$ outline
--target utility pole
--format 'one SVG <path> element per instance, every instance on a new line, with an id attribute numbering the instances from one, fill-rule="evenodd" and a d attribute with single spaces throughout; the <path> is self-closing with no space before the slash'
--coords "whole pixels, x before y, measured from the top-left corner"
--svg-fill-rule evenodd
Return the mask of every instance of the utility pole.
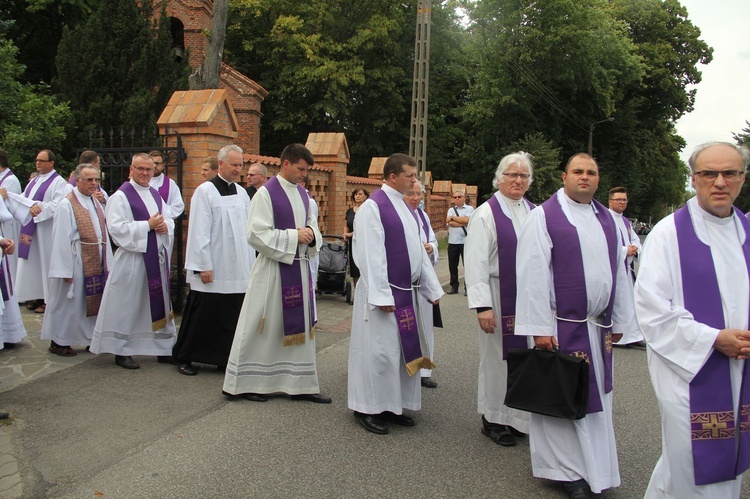
<path id="1" fill-rule="evenodd" d="M 593 123 L 589 125 L 588 149 L 589 156 L 593 156 L 593 130 L 595 125 L 607 122 L 612 122 L 615 118 L 611 116 L 610 118 Z"/>
<path id="2" fill-rule="evenodd" d="M 429 79 L 430 33 L 432 0 L 418 0 L 415 46 L 413 86 L 410 134 L 409 155 L 416 160 L 420 181 L 424 184 L 426 175 L 426 154 L 428 111 Z"/>

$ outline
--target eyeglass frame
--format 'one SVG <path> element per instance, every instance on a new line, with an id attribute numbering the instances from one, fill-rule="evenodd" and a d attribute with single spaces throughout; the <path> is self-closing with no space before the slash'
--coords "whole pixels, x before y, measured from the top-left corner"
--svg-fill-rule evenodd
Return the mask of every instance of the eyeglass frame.
<path id="1" fill-rule="evenodd" d="M 720 174 L 726 182 L 734 182 L 739 180 L 742 176 L 747 173 L 743 170 L 725 170 L 721 171 L 713 170 L 704 170 L 700 171 L 693 172 L 693 176 L 697 175 L 701 178 L 707 181 L 711 182 L 715 182 Z"/>

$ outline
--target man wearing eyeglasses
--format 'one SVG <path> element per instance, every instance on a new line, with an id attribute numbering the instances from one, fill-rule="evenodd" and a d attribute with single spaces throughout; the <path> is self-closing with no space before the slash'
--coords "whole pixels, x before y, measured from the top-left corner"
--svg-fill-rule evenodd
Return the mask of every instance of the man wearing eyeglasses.
<path id="1" fill-rule="evenodd" d="M 627 207 L 628 201 L 628 194 L 625 187 L 615 187 L 609 190 L 609 210 L 613 217 L 618 231 L 618 238 L 626 253 L 625 262 L 625 269 L 631 278 L 630 288 L 635 280 L 634 260 L 637 258 L 642 248 L 640 240 L 638 236 L 635 232 L 630 221 L 624 216 L 624 212 Z M 632 331 L 625 331 L 621 340 L 612 346 L 645 349 L 646 345 L 640 331 L 637 327 Z"/>
<path id="2" fill-rule="evenodd" d="M 94 195 L 100 186 L 100 170 L 91 164 L 86 163 L 78 165 L 74 172 L 76 187 L 60 202 L 53 222 L 52 245 L 49 273 L 49 294 L 45 319 L 42 326 L 41 338 L 51 341 L 49 351 L 64 358 L 74 356 L 78 353 L 70 346 L 90 346 L 98 312 L 112 257 L 111 247 L 107 234 L 103 207 Z"/>
<path id="3" fill-rule="evenodd" d="M 517 235 L 534 205 L 523 197 L 532 182 L 533 167 L 531 154 L 523 152 L 517 152 L 503 157 L 496 170 L 492 184 L 497 190 L 492 197 L 472 214 L 465 246 L 466 256 L 472 264 L 466 267 L 465 275 L 469 308 L 476 311 L 479 329 L 479 365 L 477 410 L 482 416 L 482 433 L 495 443 L 507 447 L 516 445 L 516 440 L 529 433 L 529 413 L 507 407 L 504 403 L 507 386 L 507 353 L 510 348 L 527 348 L 527 341 L 525 337 L 514 335 L 516 292 L 516 257 Z"/>
<path id="4" fill-rule="evenodd" d="M 750 296 L 750 222 L 733 204 L 744 184 L 750 153 L 746 147 L 714 142 L 698 146 L 689 159 L 691 179 L 696 195 L 677 211 L 659 222 L 649 234 L 642 257 L 635 292 L 637 316 L 648 345 L 649 370 L 662 416 L 662 454 L 654 468 L 645 498 L 685 497 L 740 498 L 743 474 L 750 465 L 750 439 L 748 407 L 750 403 L 750 375 L 746 359 L 750 354 L 749 308 Z"/>
<path id="5" fill-rule="evenodd" d="M 633 300 L 624 266 L 625 251 L 620 244 L 612 215 L 594 196 L 599 184 L 599 168 L 594 158 L 583 152 L 569 158 L 562 176 L 564 187 L 528 215 L 518 240 L 516 321 L 514 335 L 533 336 L 536 348 L 550 350 L 557 348 L 564 353 L 586 359 L 589 372 L 588 402 L 585 416 L 579 420 L 567 420 L 536 414 L 530 416 L 530 443 L 532 470 L 535 477 L 562 482 L 570 498 L 579 499 L 621 485 L 613 422 L 613 366 L 612 343 L 619 341 L 622 332 L 635 328 Z"/>
<path id="6" fill-rule="evenodd" d="M 452 196 L 454 206 L 448 210 L 446 221 L 449 235 L 448 242 L 448 263 L 450 275 L 450 289 L 446 294 L 457 294 L 459 287 L 458 270 L 459 258 L 463 261 L 464 245 L 466 239 L 469 220 L 474 208 L 466 203 L 466 198 L 465 191 L 461 190 L 456 190 Z"/>
<path id="7" fill-rule="evenodd" d="M 38 175 L 27 184 L 20 202 L 24 204 L 11 212 L 22 225 L 18 245 L 19 258 L 16 282 L 16 299 L 20 302 L 35 301 L 34 312 L 44 313 L 45 309 L 44 303 L 48 294 L 48 278 L 53 220 L 57 207 L 65 193 L 66 181 L 54 170 L 56 158 L 52 151 L 45 149 L 37 154 L 35 162 Z"/>
<path id="8" fill-rule="evenodd" d="M 176 333 L 169 289 L 169 253 L 174 233 L 174 219 L 164 214 L 169 211 L 158 191 L 148 185 L 154 173 L 154 161 L 147 153 L 135 153 L 131 161 L 129 181 L 124 183 L 109 199 L 105 211 L 108 233 L 118 247 L 110 266 L 111 274 L 103 294 L 90 348 L 93 353 L 110 353 L 115 355 L 115 363 L 125 369 L 136 369 L 141 366 L 131 357 L 135 355 L 158 356 L 159 363 L 170 360 Z"/>
<path id="9" fill-rule="evenodd" d="M 267 179 L 267 169 L 262 163 L 253 163 L 248 167 L 248 171 L 246 176 L 248 185 L 246 191 L 251 200 L 259 188 L 264 185 Z"/>

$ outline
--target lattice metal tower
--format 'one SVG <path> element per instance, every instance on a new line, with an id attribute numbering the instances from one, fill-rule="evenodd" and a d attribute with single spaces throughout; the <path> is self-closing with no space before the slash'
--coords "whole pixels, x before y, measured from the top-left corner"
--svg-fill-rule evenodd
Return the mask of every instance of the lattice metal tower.
<path id="1" fill-rule="evenodd" d="M 409 155 L 417 160 L 419 178 L 424 184 L 426 173 L 426 154 L 428 109 L 430 40 L 430 32 L 432 0 L 418 0 L 415 47 L 412 105 L 410 136 Z"/>

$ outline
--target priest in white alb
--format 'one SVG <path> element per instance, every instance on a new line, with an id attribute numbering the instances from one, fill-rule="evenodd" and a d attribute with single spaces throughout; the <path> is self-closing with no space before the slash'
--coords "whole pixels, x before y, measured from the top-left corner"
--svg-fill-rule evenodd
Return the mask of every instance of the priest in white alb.
<path id="1" fill-rule="evenodd" d="M 114 353 L 116 365 L 128 369 L 136 369 L 141 366 L 133 359 L 133 355 L 157 356 L 160 362 L 171 362 L 171 353 L 176 337 L 169 283 L 169 249 L 174 233 L 174 221 L 163 214 L 164 204 L 158 192 L 148 185 L 154 170 L 154 162 L 146 153 L 135 153 L 130 168 L 131 179 L 123 184 L 108 200 L 105 212 L 109 235 L 118 247 L 110 267 L 111 271 L 101 302 L 90 349 L 94 353 Z"/>
<path id="2" fill-rule="evenodd" d="M 76 352 L 71 346 L 90 346 L 112 256 L 111 246 L 107 234 L 103 207 L 93 196 L 100 186 L 100 170 L 90 164 L 79 164 L 74 173 L 76 187 L 59 203 L 53 226 L 52 239 L 52 251 L 49 274 L 49 285 L 50 291 L 40 339 L 50 340 L 50 352 L 63 357 L 75 356 Z"/>
<path id="3" fill-rule="evenodd" d="M 613 382 L 612 343 L 618 341 L 622 331 L 634 326 L 633 296 L 627 285 L 623 254 L 611 213 L 593 198 L 599 183 L 599 168 L 593 157 L 579 152 L 569 159 L 562 177 L 564 186 L 548 200 L 529 214 L 520 234 L 517 249 L 517 290 L 515 335 L 533 336 L 536 348 L 551 350 L 557 345 L 562 352 L 586 359 L 589 367 L 589 392 L 585 418 L 571 421 L 532 413 L 530 421 L 530 445 L 532 470 L 535 477 L 563 482 L 569 497 L 574 499 L 590 497 L 595 493 L 621 485 L 612 412 Z"/>
<path id="4" fill-rule="evenodd" d="M 265 183 L 254 196 L 249 209 L 246 233 L 247 240 L 259 254 L 253 267 L 227 365 L 222 393 L 230 399 L 241 397 L 257 402 L 266 402 L 271 394 L 288 394 L 292 399 L 330 404 L 331 398 L 320 394 L 316 363 L 314 303 L 315 296 L 310 268 L 310 259 L 316 254 L 322 242 L 316 219 L 311 213 L 308 193 L 300 184 L 315 161 L 312 154 L 303 144 L 291 144 L 282 151 L 280 173 Z"/>
<path id="5" fill-rule="evenodd" d="M 244 188 L 236 184 L 243 167 L 243 150 L 237 145 L 228 145 L 219 150 L 217 175 L 198 186 L 191 197 L 185 268 L 190 290 L 184 309 L 177 340 L 173 349 L 173 356 L 181 374 L 192 376 L 198 374 L 192 362 L 214 365 L 223 370 L 227 363 L 256 252 L 248 243 L 245 233 L 250 200 Z"/>
<path id="6" fill-rule="evenodd" d="M 609 190 L 609 210 L 613 217 L 618 231 L 618 237 L 625 252 L 625 269 L 630 278 L 629 283 L 632 289 L 635 279 L 635 261 L 642 250 L 642 247 L 639 236 L 636 234 L 630 221 L 624 214 L 628 204 L 628 191 L 623 187 L 615 187 Z M 643 339 L 643 335 L 638 327 L 633 330 L 623 332 L 623 337 L 614 345 L 620 347 L 645 349 L 646 345 Z"/>
<path id="7" fill-rule="evenodd" d="M 420 240 L 430 258 L 431 262 L 434 268 L 439 261 L 438 244 L 429 216 L 421 207 L 424 196 L 422 184 L 417 180 L 411 189 L 404 196 L 405 201 L 417 216 L 420 232 Z M 424 327 L 425 339 L 428 345 L 429 357 L 434 363 L 435 334 L 434 327 L 442 327 L 442 317 L 440 313 L 439 305 L 431 305 L 420 293 L 418 296 L 421 302 L 420 308 L 425 311 L 422 315 Z M 421 386 L 428 388 L 438 388 L 438 383 L 432 377 L 432 369 L 428 368 L 420 369 Z"/>
<path id="8" fill-rule="evenodd" d="M 21 184 L 18 178 L 10 169 L 10 164 L 8 155 L 6 151 L 0 149 L 0 192 L 0 196 L 4 198 L 7 206 L 9 205 L 7 193 L 12 193 L 18 197 L 22 194 Z M 12 216 L 8 219 L 0 222 L 0 227 L 2 231 L 2 237 L 10 239 L 14 241 L 18 241 L 20 232 L 21 223 Z M 12 279 L 16 279 L 16 275 L 18 258 L 17 252 L 14 251 L 12 255 L 8 255 L 10 263 Z"/>
<path id="9" fill-rule="evenodd" d="M 750 367 L 746 359 L 750 354 L 749 308 L 750 298 L 750 222 L 733 204 L 744 184 L 750 153 L 747 148 L 728 143 L 707 143 L 697 147 L 689 159 L 692 184 L 697 194 L 681 208 L 658 223 L 647 237 L 635 289 L 637 317 L 648 346 L 648 366 L 662 416 L 662 454 L 655 467 L 645 494 L 646 498 L 690 498 L 737 499 L 742 496 L 742 475 L 750 466 Z"/>
<path id="10" fill-rule="evenodd" d="M 43 313 L 45 309 L 44 302 L 48 292 L 48 268 L 51 255 L 51 239 L 53 219 L 58 205 L 65 193 L 66 182 L 54 169 L 56 158 L 51 150 L 42 150 L 37 155 L 35 162 L 38 175 L 32 179 L 26 187 L 22 196 L 23 205 L 19 204 L 19 209 L 11 209 L 12 214 L 22 225 L 17 246 L 19 259 L 16 277 L 16 299 L 20 302 L 35 300 L 35 312 Z"/>
<path id="11" fill-rule="evenodd" d="M 391 423 L 403 426 L 415 426 L 415 418 L 403 413 L 404 409 L 416 411 L 421 409 L 421 384 L 420 369 L 435 367 L 429 356 L 429 349 L 425 335 L 424 314 L 433 312 L 423 310 L 417 294 L 422 295 L 429 304 L 437 304 L 444 293 L 436 276 L 431 260 L 421 240 L 418 217 L 403 200 L 416 183 L 416 161 L 408 155 L 398 153 L 390 156 L 384 164 L 384 184 L 359 207 L 354 222 L 353 255 L 361 272 L 355 291 L 348 365 L 348 406 L 354 413 L 354 417 L 365 430 L 377 434 L 389 434 Z"/>
<path id="12" fill-rule="evenodd" d="M 516 445 L 516 439 L 529 434 L 529 413 L 508 407 L 504 403 L 507 387 L 507 352 L 512 348 L 527 348 L 527 338 L 514 335 L 516 291 L 516 258 L 517 236 L 534 205 L 524 197 L 533 180 L 532 156 L 522 151 L 504 156 L 498 165 L 491 185 L 497 190 L 491 198 L 476 209 L 471 215 L 464 250 L 466 260 L 465 279 L 468 297 L 468 307 L 477 313 L 479 344 L 479 365 L 477 410 L 482 416 L 482 433 L 496 444 L 508 447 Z"/>

